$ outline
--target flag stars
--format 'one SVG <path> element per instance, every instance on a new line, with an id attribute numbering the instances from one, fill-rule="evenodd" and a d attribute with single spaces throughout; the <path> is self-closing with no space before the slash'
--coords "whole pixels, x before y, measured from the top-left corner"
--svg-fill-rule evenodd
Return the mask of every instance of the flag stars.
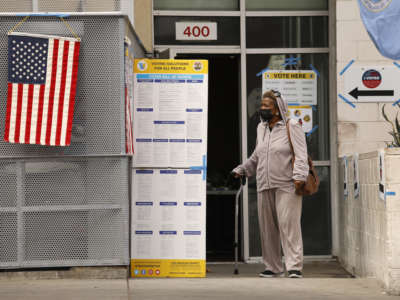
<path id="1" fill-rule="evenodd" d="M 11 39 L 9 49 L 11 51 L 9 65 L 10 78 L 17 81 L 21 80 L 21 82 L 27 81 L 34 84 L 42 84 L 46 77 L 46 65 L 48 44 L 43 42 L 43 39 L 37 39 L 31 38 L 22 40 L 18 37 L 15 39 Z"/>

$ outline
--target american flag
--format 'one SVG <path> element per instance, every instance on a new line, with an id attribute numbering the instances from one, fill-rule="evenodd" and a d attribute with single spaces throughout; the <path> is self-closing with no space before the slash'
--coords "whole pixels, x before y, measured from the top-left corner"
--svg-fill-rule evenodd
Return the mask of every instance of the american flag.
<path id="1" fill-rule="evenodd" d="M 80 43 L 78 39 L 22 33 L 13 33 L 8 35 L 8 94 L 4 140 L 13 143 L 35 144 L 57 146 L 65 146 L 70 145 L 76 88 Z"/>

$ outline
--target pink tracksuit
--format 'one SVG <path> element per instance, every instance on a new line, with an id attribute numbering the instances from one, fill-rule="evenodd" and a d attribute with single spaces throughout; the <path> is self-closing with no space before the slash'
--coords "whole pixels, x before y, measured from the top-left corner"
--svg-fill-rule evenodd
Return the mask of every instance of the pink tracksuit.
<path id="1" fill-rule="evenodd" d="M 307 147 L 304 133 L 300 124 L 293 119 L 288 122 L 295 155 L 294 167 L 292 167 L 292 155 L 286 129 L 286 123 L 287 103 L 281 98 L 277 98 L 279 109 L 283 120 L 276 123 L 274 127 L 270 130 L 267 122 L 260 122 L 257 128 L 257 140 L 256 147 L 250 158 L 233 170 L 234 172 L 248 176 L 256 175 L 258 198 L 258 212 L 263 260 L 266 269 L 278 274 L 284 271 L 281 252 L 281 244 L 285 257 L 286 270 L 302 270 L 303 264 L 303 247 L 300 222 L 302 205 L 302 197 L 295 194 L 294 180 L 305 181 L 308 175 L 309 169 L 307 158 Z"/>

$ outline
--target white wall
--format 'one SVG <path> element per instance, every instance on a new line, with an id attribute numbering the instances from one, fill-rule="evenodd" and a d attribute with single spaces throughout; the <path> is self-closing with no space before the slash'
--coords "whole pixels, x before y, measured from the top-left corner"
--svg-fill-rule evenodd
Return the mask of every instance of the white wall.
<path id="1" fill-rule="evenodd" d="M 354 185 L 352 157 L 348 157 L 348 177 L 349 195 L 344 198 L 343 191 L 344 166 L 340 167 L 339 196 L 339 260 L 346 269 L 353 274 L 360 277 L 376 277 L 390 294 L 400 295 L 400 172 L 398 166 L 400 162 L 400 149 L 385 149 L 386 190 L 395 193 L 395 195 L 388 195 L 385 202 L 379 198 L 378 186 L 379 180 L 378 152 L 365 153 L 360 155 L 359 160 L 360 188 L 360 197 L 354 198 Z"/>
<path id="2" fill-rule="evenodd" d="M 391 136 L 386 132 L 391 128 L 389 124 L 384 121 L 381 115 L 382 104 L 374 103 L 357 103 L 356 108 L 353 108 L 348 104 L 338 98 L 337 108 L 338 112 L 338 151 L 339 157 L 346 154 L 359 153 L 364 153 L 376 150 L 385 147 L 385 141 L 391 141 Z M 352 59 L 356 60 L 353 66 L 357 65 L 370 66 L 393 65 L 393 61 L 385 58 L 379 53 L 368 35 L 361 20 L 357 0 L 337 0 L 336 4 L 337 14 L 337 93 L 342 95 L 345 91 L 343 77 L 338 74 Z M 386 105 L 388 114 L 393 117 L 397 111 L 391 104 Z"/>

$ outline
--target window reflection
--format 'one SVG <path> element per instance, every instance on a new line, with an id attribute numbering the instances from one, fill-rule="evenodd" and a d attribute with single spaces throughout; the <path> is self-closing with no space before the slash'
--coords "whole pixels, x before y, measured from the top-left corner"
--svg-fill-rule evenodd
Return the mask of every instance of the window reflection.
<path id="1" fill-rule="evenodd" d="M 239 0 L 154 0 L 154 10 L 225 10 L 229 11 L 230 10 L 239 10 Z"/>
<path id="2" fill-rule="evenodd" d="M 298 66 L 289 66 L 283 67 L 282 65 L 286 58 L 292 55 L 276 54 L 247 55 L 247 89 L 248 139 L 248 154 L 250 155 L 254 149 L 256 138 L 256 129 L 259 122 L 258 110 L 262 92 L 262 77 L 256 75 L 262 70 L 268 67 L 269 70 L 288 70 L 292 69 L 307 70 L 311 69 L 310 64 L 318 71 L 320 75 L 317 80 L 317 104 L 313 111 L 313 127 L 318 126 L 317 130 L 307 138 L 308 150 L 313 160 L 329 160 L 329 100 L 329 81 L 328 77 L 329 71 L 329 67 L 328 54 L 294 54 L 293 56 L 299 59 Z"/>
<path id="3" fill-rule="evenodd" d="M 283 11 L 292 10 L 328 10 L 328 0 L 308 0 L 304 1 L 294 0 L 246 0 L 246 10 L 279 10 Z"/>
<path id="4" fill-rule="evenodd" d="M 328 47 L 328 16 L 317 16 L 315 17 L 250 17 L 246 18 L 246 47 L 251 48 L 300 48 L 323 47 Z M 260 31 L 265 32 L 265 34 L 260 34 Z"/>

